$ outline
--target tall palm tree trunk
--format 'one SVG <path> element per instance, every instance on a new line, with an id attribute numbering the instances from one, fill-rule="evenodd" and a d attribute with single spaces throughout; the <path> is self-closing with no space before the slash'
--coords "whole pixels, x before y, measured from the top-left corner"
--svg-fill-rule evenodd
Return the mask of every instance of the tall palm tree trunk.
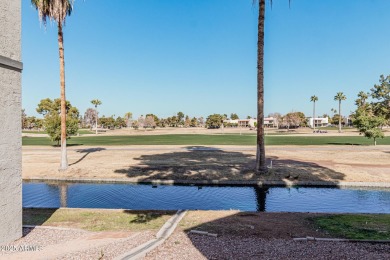
<path id="1" fill-rule="evenodd" d="M 61 98 L 61 161 L 60 170 L 66 170 L 68 167 L 67 155 L 66 142 L 66 108 L 65 85 L 65 70 L 64 53 L 63 40 L 62 23 L 58 21 L 58 40 L 59 48 L 60 70 L 60 76 Z"/>
<path id="2" fill-rule="evenodd" d="M 341 122 L 342 118 L 341 113 L 341 100 L 339 100 L 339 133 L 341 133 Z"/>
<path id="3" fill-rule="evenodd" d="M 264 32 L 265 10 L 265 0 L 259 0 L 259 6 L 258 29 L 258 45 L 257 68 L 257 93 L 258 97 L 257 116 L 257 139 L 256 162 L 256 171 L 260 173 L 265 173 L 267 170 L 265 157 L 264 120 Z"/>
<path id="4" fill-rule="evenodd" d="M 98 129 L 97 128 L 98 122 L 98 118 L 97 105 L 95 105 L 95 113 L 96 113 L 95 117 L 96 121 L 95 122 L 95 126 L 96 136 L 98 133 Z"/>
<path id="5" fill-rule="evenodd" d="M 315 132 L 315 100 L 313 103 L 313 129 Z"/>

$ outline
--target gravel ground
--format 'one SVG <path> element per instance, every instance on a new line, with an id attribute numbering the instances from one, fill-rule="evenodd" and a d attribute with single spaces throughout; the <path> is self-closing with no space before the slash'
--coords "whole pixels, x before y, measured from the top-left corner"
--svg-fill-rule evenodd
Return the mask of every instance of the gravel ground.
<path id="1" fill-rule="evenodd" d="M 24 245 L 33 246 L 39 246 L 43 248 L 46 246 L 62 243 L 75 239 L 79 238 L 89 233 L 88 231 L 78 230 L 74 229 L 64 230 L 59 229 L 29 228 L 23 228 L 23 237 L 12 243 L 7 244 L 7 246 L 20 246 Z M 11 251 L 0 251 L 0 259 L 6 259 L 5 255 L 9 255 L 15 253 Z"/>
<path id="2" fill-rule="evenodd" d="M 390 244 L 348 243 L 322 242 L 298 242 L 287 239 L 273 239 L 269 240 L 256 237 L 225 236 L 216 238 L 192 234 L 187 234 L 183 232 L 176 232 L 161 246 L 147 255 L 145 259 L 390 259 Z"/>
<path id="3" fill-rule="evenodd" d="M 69 252 L 69 248 L 64 247 L 62 252 L 61 250 L 54 253 L 59 257 L 50 257 L 50 259 L 111 259 L 124 253 L 141 244 L 153 239 L 155 235 L 155 231 L 146 231 L 142 232 L 138 232 L 124 238 L 111 239 L 108 243 L 98 246 L 87 247 L 82 250 L 74 252 Z M 94 234 L 98 234 L 100 236 L 104 236 L 104 234 L 110 234 L 110 232 L 102 232 L 96 233 L 87 231 L 72 229 L 67 230 L 38 228 L 34 229 L 28 228 L 24 228 L 23 231 L 24 237 L 6 246 L 38 246 L 42 247 L 43 251 L 34 252 L 32 259 L 43 258 L 47 257 L 45 253 L 45 247 L 52 245 L 60 245 L 72 240 L 76 239 L 85 239 L 87 241 L 92 241 Z M 0 251 L 0 259 L 24 259 L 32 253 L 26 252 L 20 254 L 20 252 L 4 251 Z M 83 244 L 83 240 L 79 241 Z M 49 255 L 53 255 L 51 251 Z"/>
<path id="4" fill-rule="evenodd" d="M 135 237 L 131 237 L 120 242 L 115 242 L 99 247 L 93 248 L 86 250 L 67 254 L 55 259 L 83 259 L 87 260 L 92 259 L 90 260 L 103 259 L 112 259 L 154 238 L 155 233 L 151 231 L 144 231 L 140 233 Z"/>
<path id="5" fill-rule="evenodd" d="M 301 223 L 302 227 L 297 224 L 295 220 L 302 219 L 302 216 L 295 214 L 279 214 L 279 216 L 264 213 L 259 216 L 265 224 L 272 224 L 268 231 L 256 221 L 257 224 L 252 223 L 255 229 L 263 230 L 260 234 L 248 232 L 238 235 L 227 226 L 218 238 L 194 234 L 188 234 L 180 227 L 159 247 L 146 255 L 145 259 L 390 259 L 390 244 L 383 244 L 332 242 L 321 242 L 317 241 L 301 242 L 294 241 L 288 236 L 292 235 L 277 232 L 280 222 L 288 222 L 289 230 L 295 234 L 306 226 L 305 222 Z M 23 232 L 25 236 L 8 246 L 32 245 L 46 247 L 53 245 L 60 245 L 75 239 L 82 239 L 79 241 L 91 241 L 91 239 L 112 239 L 106 242 L 86 247 L 74 252 L 69 251 L 65 246 L 62 253 L 59 249 L 57 256 L 49 259 L 111 259 L 129 251 L 133 248 L 154 238 L 156 232 L 148 231 L 132 233 L 104 232 L 92 232 L 74 229 L 64 230 L 59 229 L 29 228 L 24 228 Z M 183 224 L 184 226 L 197 225 L 195 216 L 200 217 L 203 221 L 207 217 L 221 217 L 222 212 L 210 212 L 198 212 L 188 215 Z M 222 218 L 221 223 L 217 222 L 213 226 L 229 225 L 230 218 L 236 222 L 235 215 L 228 218 Z M 12 259 L 17 256 L 10 252 L 0 252 L 0 259 Z M 251 223 L 251 216 L 245 216 L 239 223 L 244 224 Z M 44 250 L 42 254 L 34 255 L 33 259 L 45 257 Z M 275 222 L 265 221 L 274 216 L 279 222 Z M 22 259 L 30 253 L 26 253 L 17 259 Z M 276 238 L 270 235 L 277 234 Z M 257 215 L 252 217 L 257 219 Z M 289 220 L 284 218 L 289 216 Z"/>

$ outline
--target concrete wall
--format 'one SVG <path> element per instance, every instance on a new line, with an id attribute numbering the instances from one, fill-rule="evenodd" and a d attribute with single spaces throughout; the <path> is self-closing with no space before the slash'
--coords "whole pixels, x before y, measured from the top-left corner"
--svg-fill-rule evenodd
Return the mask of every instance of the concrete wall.
<path id="1" fill-rule="evenodd" d="M 21 0 L 0 0 L 0 245 L 17 239 L 22 236 L 22 200 L 21 161 L 21 70 L 22 64 L 20 63 L 21 57 Z"/>

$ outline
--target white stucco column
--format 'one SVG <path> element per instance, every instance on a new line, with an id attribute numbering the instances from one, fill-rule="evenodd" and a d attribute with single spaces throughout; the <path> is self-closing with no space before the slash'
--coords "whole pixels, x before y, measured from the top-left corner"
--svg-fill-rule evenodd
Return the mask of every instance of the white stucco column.
<path id="1" fill-rule="evenodd" d="M 21 167 L 21 74 L 22 67 L 21 58 L 21 0 L 0 0 L 0 244 L 4 244 L 22 237 L 22 190 Z"/>

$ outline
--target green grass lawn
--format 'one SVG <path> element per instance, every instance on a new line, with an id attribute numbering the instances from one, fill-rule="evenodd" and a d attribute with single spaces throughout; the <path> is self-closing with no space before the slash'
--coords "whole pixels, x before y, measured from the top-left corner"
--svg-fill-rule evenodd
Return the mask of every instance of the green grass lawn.
<path id="1" fill-rule="evenodd" d="M 390 240 L 390 214 L 345 214 L 341 215 L 337 215 L 318 217 L 309 219 L 317 226 L 321 229 L 329 233 L 334 236 L 339 237 L 350 239 L 358 239 L 381 240 Z"/>
<path id="2" fill-rule="evenodd" d="M 68 145 L 104 146 L 115 145 L 256 145 L 256 136 L 248 135 L 162 135 L 150 135 L 148 136 L 89 136 L 73 137 L 68 141 Z M 361 136 L 352 136 L 348 137 L 338 136 L 324 136 L 266 136 L 266 145 L 373 145 L 373 140 L 370 140 Z M 46 137 L 23 137 L 22 141 L 23 145 L 55 145 L 55 143 L 50 141 L 50 139 Z M 390 145 L 390 138 L 376 140 L 378 145 Z"/>
<path id="3" fill-rule="evenodd" d="M 96 133 L 87 129 L 79 129 L 78 132 L 80 134 L 94 134 Z"/>
<path id="4" fill-rule="evenodd" d="M 69 209 L 65 208 L 61 209 L 35 209 L 23 208 L 23 225 L 57 226 L 61 227 L 78 228 L 93 231 L 122 231 L 127 230 L 131 231 L 154 230 L 159 229 L 174 213 L 174 211 L 155 211 L 151 210 L 147 211 L 111 210 L 85 209 Z"/>

